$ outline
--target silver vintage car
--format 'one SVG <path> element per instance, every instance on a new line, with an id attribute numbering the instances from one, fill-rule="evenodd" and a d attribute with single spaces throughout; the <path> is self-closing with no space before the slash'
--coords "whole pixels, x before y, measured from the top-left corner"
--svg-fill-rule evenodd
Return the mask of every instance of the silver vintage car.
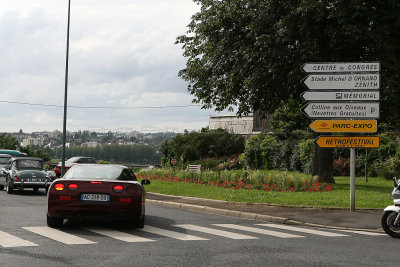
<path id="1" fill-rule="evenodd" d="M 5 169 L 0 169 L 0 187 L 6 187 L 7 193 L 11 194 L 15 189 L 19 189 L 32 188 L 34 191 L 38 191 L 39 188 L 44 188 L 47 193 L 47 191 L 54 178 L 51 173 L 43 169 L 43 160 L 39 158 L 27 157 L 14 157 L 9 160 L 8 164 Z"/>

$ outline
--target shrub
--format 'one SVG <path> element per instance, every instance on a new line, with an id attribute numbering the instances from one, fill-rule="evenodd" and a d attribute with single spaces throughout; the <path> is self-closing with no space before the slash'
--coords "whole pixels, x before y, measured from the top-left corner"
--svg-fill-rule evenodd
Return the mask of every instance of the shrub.
<path id="1" fill-rule="evenodd" d="M 260 143 L 260 147 L 263 164 L 264 169 L 268 170 L 273 169 L 274 165 L 274 158 L 276 154 L 277 144 L 278 146 L 278 141 L 276 137 L 272 135 L 266 135 Z"/>
<path id="2" fill-rule="evenodd" d="M 378 168 L 379 172 L 379 174 L 383 176 L 384 178 L 389 180 L 396 176 L 399 177 L 400 173 L 400 159 L 399 159 L 396 157 L 390 157 L 385 161 L 380 164 Z"/>
<path id="3" fill-rule="evenodd" d="M 311 173 L 312 169 L 313 158 L 315 149 L 314 141 L 311 139 L 308 139 L 304 140 L 299 143 L 299 147 L 300 151 L 299 152 L 299 156 L 302 166 L 302 171 L 306 173 Z"/>
<path id="4" fill-rule="evenodd" d="M 295 144 L 293 148 L 292 153 L 290 160 L 290 169 L 294 171 L 302 171 L 302 163 L 300 159 L 300 149 L 299 145 Z"/>
<path id="5" fill-rule="evenodd" d="M 250 137 L 247 141 L 245 145 L 245 153 L 244 151 L 246 161 L 245 163 L 247 167 L 253 169 L 257 169 L 261 167 L 262 165 L 262 159 L 261 150 L 260 146 L 263 139 L 263 135 L 257 135 Z"/>
<path id="6" fill-rule="evenodd" d="M 350 161 L 348 158 L 344 158 L 340 157 L 338 159 L 334 159 L 333 164 L 333 175 L 336 176 L 349 176 L 350 174 Z"/>

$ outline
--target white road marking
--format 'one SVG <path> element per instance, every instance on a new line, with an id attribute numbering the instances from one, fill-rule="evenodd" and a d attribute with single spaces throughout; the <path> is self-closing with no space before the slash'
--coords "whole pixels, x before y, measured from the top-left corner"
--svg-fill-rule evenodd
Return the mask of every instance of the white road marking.
<path id="1" fill-rule="evenodd" d="M 155 234 L 172 238 L 180 240 L 188 241 L 189 240 L 210 240 L 205 238 L 204 238 L 186 234 L 172 231 L 167 230 L 145 225 L 143 229 L 138 229 L 145 232 L 146 232 Z"/>
<path id="2" fill-rule="evenodd" d="M 241 230 L 255 233 L 272 236 L 283 238 L 300 238 L 305 236 L 296 235 L 280 232 L 268 230 L 252 227 L 243 226 L 232 224 L 213 224 L 220 227 L 225 227 L 227 228 Z"/>
<path id="3" fill-rule="evenodd" d="M 330 229 L 332 230 L 344 232 L 354 233 L 363 235 L 374 236 L 386 236 L 386 234 L 373 232 L 370 232 L 358 230 L 352 230 L 336 229 Z"/>
<path id="4" fill-rule="evenodd" d="M 270 227 L 287 230 L 306 233 L 322 236 L 333 237 L 340 237 L 349 236 L 347 235 L 334 233 L 311 229 L 299 227 L 277 224 L 256 224 L 262 226 Z"/>
<path id="5" fill-rule="evenodd" d="M 189 230 L 197 231 L 206 233 L 210 234 L 224 237 L 234 239 L 259 239 L 256 237 L 250 236 L 226 231 L 222 230 L 218 230 L 216 229 L 198 226 L 190 224 L 183 224 L 181 225 L 172 225 L 174 226 L 182 228 Z"/>
<path id="6" fill-rule="evenodd" d="M 48 227 L 21 227 L 24 229 L 40 235 L 51 239 L 62 243 L 70 245 L 81 244 L 92 244 L 97 243 L 68 233 L 55 229 Z"/>
<path id="7" fill-rule="evenodd" d="M 34 246 L 38 246 L 38 245 L 34 243 L 20 238 L 2 231 L 0 231 L 0 246 L 7 248 L 11 247 L 15 247 Z"/>
<path id="8" fill-rule="evenodd" d="M 119 240 L 127 242 L 147 242 L 156 241 L 154 240 L 145 238 L 126 233 L 110 229 L 102 229 L 90 227 L 85 227 L 81 229 L 83 229 L 102 235 Z"/>

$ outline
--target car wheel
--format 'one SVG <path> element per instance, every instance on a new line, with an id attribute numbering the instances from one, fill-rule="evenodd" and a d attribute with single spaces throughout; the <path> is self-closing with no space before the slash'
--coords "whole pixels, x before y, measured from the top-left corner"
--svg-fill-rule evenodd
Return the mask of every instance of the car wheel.
<path id="1" fill-rule="evenodd" d="M 143 215 L 142 217 L 138 219 L 133 222 L 128 224 L 130 227 L 137 228 L 143 228 L 145 224 L 145 216 Z"/>
<path id="2" fill-rule="evenodd" d="M 0 185 L 0 191 L 4 190 L 4 185 Z"/>
<path id="3" fill-rule="evenodd" d="M 61 227 L 63 224 L 63 218 L 54 217 L 49 215 L 48 213 L 47 216 L 47 224 L 48 226 L 53 228 L 56 227 Z"/>
<path id="4" fill-rule="evenodd" d="M 8 194 L 12 194 L 13 192 L 13 188 L 9 180 L 7 183 L 7 192 Z"/>
<path id="5" fill-rule="evenodd" d="M 133 227 L 138 228 L 143 228 L 145 224 L 145 208 L 143 204 L 143 212 L 140 218 L 136 220 L 133 224 Z"/>

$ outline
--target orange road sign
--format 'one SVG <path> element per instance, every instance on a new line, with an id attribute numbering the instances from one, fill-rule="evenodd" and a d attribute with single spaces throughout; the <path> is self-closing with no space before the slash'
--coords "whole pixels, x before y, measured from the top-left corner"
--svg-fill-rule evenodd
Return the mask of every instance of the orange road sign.
<path id="1" fill-rule="evenodd" d="M 336 148 L 334 147 L 343 148 L 379 148 L 379 136 L 366 136 L 362 137 L 356 136 L 352 137 L 340 136 L 320 136 L 314 141 L 319 147 L 328 148 Z"/>
<path id="2" fill-rule="evenodd" d="M 310 128 L 315 132 L 337 132 L 358 133 L 375 133 L 377 130 L 377 120 L 316 120 L 310 124 Z"/>

